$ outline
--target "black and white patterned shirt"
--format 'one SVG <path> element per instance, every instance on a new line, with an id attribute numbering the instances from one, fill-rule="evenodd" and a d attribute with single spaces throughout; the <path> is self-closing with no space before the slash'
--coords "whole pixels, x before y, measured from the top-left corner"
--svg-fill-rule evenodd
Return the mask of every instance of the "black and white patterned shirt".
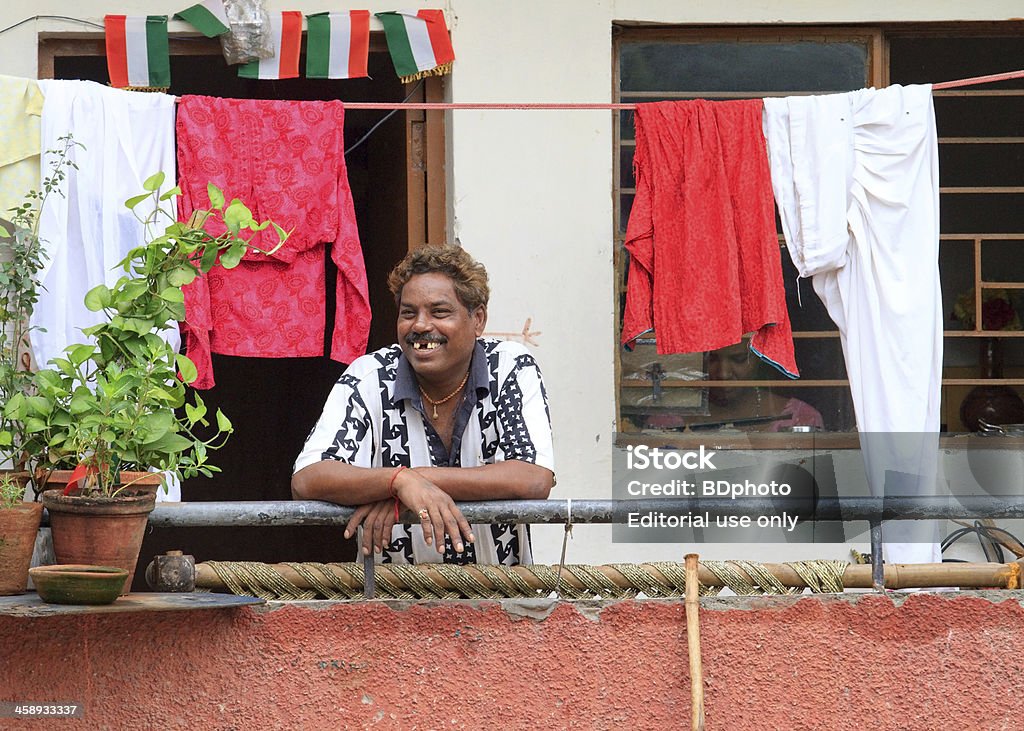
<path id="1" fill-rule="evenodd" d="M 337 381 L 315 426 L 295 464 L 295 471 L 323 460 L 339 460 L 356 466 L 372 468 L 405 466 L 470 467 L 517 459 L 554 470 L 550 417 L 545 389 L 537 363 L 525 347 L 515 342 L 479 339 L 474 350 L 467 387 L 457 408 L 450 452 L 424 414 L 422 400 L 413 370 L 397 344 L 357 358 Z M 518 564 L 532 562 L 528 526 L 512 524 L 472 525 L 476 541 L 461 554 L 455 553 L 447 537 L 443 560 L 450 563 Z M 438 562 L 438 553 L 424 542 L 420 525 L 395 525 L 392 540 L 378 560 L 385 562 Z"/>

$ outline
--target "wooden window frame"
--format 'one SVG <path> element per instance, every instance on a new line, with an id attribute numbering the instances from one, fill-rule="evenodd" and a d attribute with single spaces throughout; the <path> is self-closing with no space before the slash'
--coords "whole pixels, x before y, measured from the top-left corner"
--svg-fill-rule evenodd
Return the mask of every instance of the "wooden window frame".
<path id="1" fill-rule="evenodd" d="M 961 37 L 1024 35 L 1024 21 L 966 23 L 961 22 L 818 26 L 694 26 L 673 28 L 618 24 L 613 27 L 612 98 L 617 103 L 622 96 L 643 96 L 634 92 L 620 93 L 620 58 L 622 44 L 632 42 L 708 42 L 867 41 L 867 77 L 872 85 L 879 88 L 889 85 L 890 40 L 895 38 L 954 35 Z M 750 432 L 739 435 L 707 431 L 698 433 L 618 432 L 616 442 L 618 446 L 650 442 L 652 436 L 662 444 L 684 448 L 711 444 L 720 449 L 790 449 L 807 446 L 805 439 L 785 433 Z M 622 428 L 621 390 L 625 387 L 650 386 L 648 381 L 623 379 L 618 338 L 622 314 L 620 300 L 624 285 L 621 221 L 621 117 L 616 113 L 613 125 L 613 264 L 615 272 L 615 400 L 617 425 Z M 982 288 L 1024 289 L 1024 283 L 983 280 L 981 266 L 981 248 L 984 241 L 1015 239 L 1024 240 L 1022 232 L 1005 234 L 940 234 L 940 241 L 966 241 L 973 246 L 974 260 L 975 312 L 981 312 Z M 1024 338 L 1024 331 L 983 331 L 979 316 L 973 330 L 944 330 L 942 338 Z M 943 398 L 949 386 L 1001 385 L 1024 386 L 1024 377 L 995 379 L 947 377 L 942 378 Z M 827 448 L 857 448 L 856 432 L 827 432 L 816 435 L 817 444 Z M 939 96 L 969 96 L 1008 92 L 971 88 L 934 92 Z M 737 97 L 729 92 L 653 94 L 660 98 Z M 976 188 L 939 188 L 942 194 L 1007 192 L 996 186 Z M 839 338 L 838 331 L 803 331 L 794 333 L 794 338 Z M 848 386 L 848 380 L 799 381 L 803 387 Z M 705 379 L 679 382 L 662 381 L 662 387 L 682 384 L 693 388 L 716 384 Z M 730 381 L 730 387 L 778 385 L 774 380 Z M 953 138 L 940 138 L 940 144 L 955 144 L 960 140 Z M 1012 90 L 1012 94 L 1024 97 L 1024 90 Z M 1024 137 L 1012 139 L 1016 144 L 1024 144 Z M 957 436 L 943 439 L 953 443 Z"/>

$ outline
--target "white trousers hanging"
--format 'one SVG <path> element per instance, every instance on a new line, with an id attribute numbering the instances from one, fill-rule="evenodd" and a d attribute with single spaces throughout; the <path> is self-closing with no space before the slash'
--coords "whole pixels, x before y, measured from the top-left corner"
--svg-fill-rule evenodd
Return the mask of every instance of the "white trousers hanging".
<path id="1" fill-rule="evenodd" d="M 84 305 L 85 293 L 99 284 L 113 285 L 126 272 L 116 267 L 129 251 L 145 241 L 145 228 L 123 204 L 128 198 L 144 193 L 141 182 L 158 171 L 167 174 L 166 190 L 173 186 L 175 174 L 174 97 L 165 94 L 130 92 L 87 81 L 40 80 L 45 99 L 41 118 L 42 177 L 49 176 L 53 151 L 64 145 L 58 139 L 69 134 L 83 147 L 73 147 L 69 157 L 79 168 L 66 168 L 60 194 L 53 193 L 47 199 L 40 216 L 39 234 L 45 245 L 44 265 L 40 275 L 44 289 L 31 319 L 33 355 L 40 368 L 70 345 L 85 341 L 80 329 L 100 323 L 105 315 L 87 310 Z M 176 349 L 181 341 L 176 327 L 163 335 Z M 142 203 L 139 212 L 145 214 L 152 210 Z M 170 223 L 165 218 L 157 223 L 162 227 Z"/>
<path id="2" fill-rule="evenodd" d="M 934 494 L 939 475 L 937 446 L 942 356 L 942 315 L 938 263 L 939 229 L 938 156 L 931 86 L 894 86 L 833 95 L 765 99 L 765 132 L 768 143 L 773 187 L 790 255 L 801 277 L 812 277 L 813 287 L 839 328 L 869 482 L 874 494 L 883 494 L 887 473 L 890 479 L 888 494 Z M 886 560 L 899 563 L 941 561 L 934 524 L 885 523 Z"/>

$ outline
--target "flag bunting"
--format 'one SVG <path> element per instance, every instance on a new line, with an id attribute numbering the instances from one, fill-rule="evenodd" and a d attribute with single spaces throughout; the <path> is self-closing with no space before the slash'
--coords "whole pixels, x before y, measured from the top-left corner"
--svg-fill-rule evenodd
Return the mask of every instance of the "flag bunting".
<path id="1" fill-rule="evenodd" d="M 345 79 L 367 77 L 370 30 L 369 10 L 353 10 L 346 12 L 324 12 L 306 16 L 307 22 L 307 45 L 306 78 Z"/>
<path id="2" fill-rule="evenodd" d="M 375 14 L 383 24 L 388 47 L 396 72 L 404 84 L 428 76 L 450 73 L 455 57 L 442 9 L 422 9 L 416 12 L 408 11 L 384 12 Z"/>
<path id="3" fill-rule="evenodd" d="M 303 17 L 300 11 L 283 11 L 270 13 L 272 40 L 275 53 L 273 57 L 250 62 L 239 67 L 238 75 L 243 78 L 256 79 L 282 79 L 297 78 L 299 74 L 299 62 Z"/>
<path id="4" fill-rule="evenodd" d="M 111 86 L 118 88 L 165 90 L 170 86 L 170 71 L 167 24 L 167 16 L 141 16 L 105 15 L 105 38 L 108 69 Z"/>
<path id="5" fill-rule="evenodd" d="M 203 1 L 175 14 L 173 18 L 188 22 L 206 37 L 212 38 L 226 33 L 231 29 L 222 0 L 203 0 Z"/>

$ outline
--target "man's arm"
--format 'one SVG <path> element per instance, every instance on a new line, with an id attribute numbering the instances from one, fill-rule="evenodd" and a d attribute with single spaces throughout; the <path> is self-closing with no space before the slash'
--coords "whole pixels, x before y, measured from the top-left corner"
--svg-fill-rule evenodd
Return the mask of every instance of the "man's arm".
<path id="1" fill-rule="evenodd" d="M 400 500 L 411 507 L 416 507 L 402 496 L 403 487 L 412 491 L 410 499 L 430 485 L 442 491 L 457 501 L 472 501 L 492 499 L 546 499 L 554 483 L 553 473 L 546 468 L 519 460 L 510 460 L 476 467 L 418 467 L 401 473 L 395 478 L 394 488 L 398 491 Z M 322 500 L 344 505 L 356 506 L 390 498 L 388 487 L 396 468 L 363 468 L 333 460 L 324 460 L 299 470 L 292 478 L 292 494 L 295 499 Z"/>
<path id="2" fill-rule="evenodd" d="M 343 505 L 356 506 L 389 498 L 388 485 L 396 468 L 369 468 L 359 467 L 340 461 L 327 459 L 308 465 L 294 474 L 291 481 L 292 495 L 295 499 L 327 501 Z"/>
<path id="3" fill-rule="evenodd" d="M 400 502 L 419 515 L 426 542 L 443 548 L 445 533 L 453 537 L 457 551 L 463 551 L 459 536 L 472 543 L 475 538 L 468 523 L 455 505 L 454 500 L 511 499 L 546 499 L 553 485 L 554 475 L 548 468 L 516 460 L 469 468 L 422 467 L 413 469 L 381 468 L 363 468 L 331 460 L 325 460 L 302 469 L 292 477 L 292 494 L 297 499 L 314 499 L 359 506 L 346 527 L 345 538 L 350 537 L 361 523 L 364 527 L 363 552 L 367 555 L 373 550 L 382 551 L 390 541 L 391 529 L 395 522 L 389 487 L 393 489 Z"/>
<path id="4" fill-rule="evenodd" d="M 554 484 L 554 476 L 550 469 L 521 460 L 510 460 L 476 467 L 457 468 L 435 467 L 416 468 L 416 472 L 439 487 L 456 501 L 469 501 L 511 499 L 547 499 Z"/>
<path id="5" fill-rule="evenodd" d="M 475 541 L 471 528 L 448 494 L 415 470 L 406 468 L 363 468 L 332 460 L 325 460 L 302 468 L 292 476 L 292 492 L 294 498 L 324 500 L 345 505 L 359 505 L 345 528 L 345 537 L 350 538 L 361 523 L 364 527 L 363 552 L 367 555 L 373 550 L 382 551 L 391 539 L 391 530 L 396 521 L 397 504 L 392 503 L 392 494 L 419 517 L 426 542 L 443 551 L 445 534 L 451 535 L 456 551 L 463 552 L 462 538 L 469 542 Z"/>

